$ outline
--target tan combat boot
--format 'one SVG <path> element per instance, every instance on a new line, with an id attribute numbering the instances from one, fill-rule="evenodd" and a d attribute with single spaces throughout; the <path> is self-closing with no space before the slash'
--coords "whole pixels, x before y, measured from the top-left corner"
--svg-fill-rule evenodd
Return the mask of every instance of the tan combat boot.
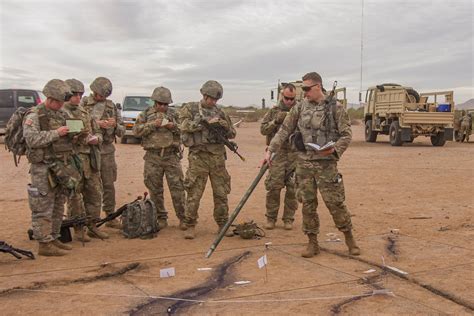
<path id="1" fill-rule="evenodd" d="M 195 237 L 195 227 L 193 226 L 187 226 L 187 229 L 184 234 L 184 238 L 187 239 L 194 239 Z"/>
<path id="2" fill-rule="evenodd" d="M 38 255 L 43 256 L 63 256 L 67 254 L 68 253 L 54 246 L 52 242 L 48 242 L 46 243 L 39 243 Z"/>
<path id="3" fill-rule="evenodd" d="M 275 227 L 275 221 L 270 219 L 267 219 L 267 221 L 265 225 L 265 229 L 269 230 L 273 230 Z"/>
<path id="4" fill-rule="evenodd" d="M 74 227 L 74 236 L 75 240 L 82 242 L 89 242 L 91 241 L 90 237 L 86 234 L 85 227 Z"/>
<path id="5" fill-rule="evenodd" d="M 57 240 L 55 240 L 51 242 L 55 247 L 63 250 L 67 250 L 69 251 L 73 249 L 72 246 L 67 244 L 63 243 L 60 241 L 56 239 Z"/>
<path id="6" fill-rule="evenodd" d="M 161 230 L 167 227 L 168 225 L 167 219 L 163 218 L 159 218 L 161 219 L 158 219 L 158 228 Z"/>
<path id="7" fill-rule="evenodd" d="M 105 225 L 106 227 L 118 229 L 122 229 L 122 225 L 119 220 L 115 218 L 116 219 L 111 220 L 106 222 Z"/>
<path id="8" fill-rule="evenodd" d="M 180 230 L 185 231 L 186 231 L 188 227 L 187 226 L 183 220 L 180 220 L 179 227 Z"/>
<path id="9" fill-rule="evenodd" d="M 308 234 L 308 244 L 306 250 L 300 255 L 305 258 L 310 258 L 320 253 L 320 249 L 318 244 L 317 235 L 318 234 Z"/>
<path id="10" fill-rule="evenodd" d="M 224 236 L 229 237 L 235 236 L 234 235 L 234 234 L 232 230 L 228 229 L 227 230 L 224 235 Z M 224 227 L 226 225 L 220 225 L 218 229 L 217 234 L 219 234 Z"/>
<path id="11" fill-rule="evenodd" d="M 346 232 L 344 232 L 345 238 L 345 242 L 348 247 L 349 251 L 350 254 L 355 256 L 360 255 L 360 249 L 357 245 L 352 234 L 352 231 L 350 230 Z"/>
<path id="12" fill-rule="evenodd" d="M 284 229 L 287 230 L 292 230 L 293 226 L 291 221 L 285 221 L 284 224 Z"/>
<path id="13" fill-rule="evenodd" d="M 88 229 L 87 235 L 92 238 L 107 239 L 109 238 L 109 235 L 107 233 L 100 231 L 97 227 L 91 226 L 89 226 Z"/>

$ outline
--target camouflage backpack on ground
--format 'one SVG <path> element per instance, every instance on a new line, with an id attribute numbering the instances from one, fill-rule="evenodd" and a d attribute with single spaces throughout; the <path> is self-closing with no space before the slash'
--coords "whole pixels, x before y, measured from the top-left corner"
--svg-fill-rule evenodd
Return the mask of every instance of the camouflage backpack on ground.
<path id="1" fill-rule="evenodd" d="M 17 167 L 21 156 L 26 154 L 27 148 L 26 142 L 23 136 L 23 121 L 25 117 L 30 111 L 30 109 L 22 107 L 19 107 L 14 113 L 9 120 L 6 126 L 5 137 L 4 141 L 5 143 L 5 147 L 8 151 L 12 152 L 15 164 Z"/>
<path id="2" fill-rule="evenodd" d="M 248 221 L 250 222 L 246 222 L 236 225 L 234 230 L 233 231 L 235 235 L 239 235 L 241 238 L 246 239 L 258 239 L 265 236 L 265 234 L 263 230 L 254 222 L 252 221 Z"/>
<path id="3" fill-rule="evenodd" d="M 122 214 L 121 220 L 123 228 L 122 233 L 125 237 L 130 239 L 133 238 L 149 239 L 154 238 L 159 230 L 157 220 L 157 211 L 155 205 L 149 198 L 137 200 L 127 205 L 127 209 Z"/>

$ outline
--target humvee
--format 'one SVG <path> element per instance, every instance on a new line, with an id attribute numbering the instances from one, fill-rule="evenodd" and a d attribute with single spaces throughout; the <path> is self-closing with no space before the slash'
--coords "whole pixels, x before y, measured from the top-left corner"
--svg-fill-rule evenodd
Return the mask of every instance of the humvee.
<path id="1" fill-rule="evenodd" d="M 281 93 L 286 84 L 290 83 L 294 85 L 296 88 L 296 98 L 297 102 L 301 101 L 304 97 L 304 93 L 301 88 L 302 86 L 302 81 L 300 80 L 286 83 L 288 82 L 278 82 L 277 89 L 276 88 L 277 94 L 277 101 L 276 99 L 277 104 L 279 103 L 282 96 Z M 338 102 L 342 104 L 346 110 L 347 106 L 346 89 L 347 88 L 344 87 L 340 88 L 336 88 L 335 91 L 335 96 Z M 274 90 L 271 90 L 271 100 L 274 100 Z"/>
<path id="2" fill-rule="evenodd" d="M 404 142 L 411 143 L 416 137 L 421 136 L 430 137 L 433 146 L 443 146 L 447 140 L 452 141 L 453 139 L 454 108 L 453 91 L 445 91 L 422 93 L 420 94 L 412 88 L 391 83 L 387 83 L 371 87 L 367 89 L 364 107 L 365 137 L 366 142 L 376 142 L 378 133 L 388 135 L 392 146 L 401 146 Z"/>

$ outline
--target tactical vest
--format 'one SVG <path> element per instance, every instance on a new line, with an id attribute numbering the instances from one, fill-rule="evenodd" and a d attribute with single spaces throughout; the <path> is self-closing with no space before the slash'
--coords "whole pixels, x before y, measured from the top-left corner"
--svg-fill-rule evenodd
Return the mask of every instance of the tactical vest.
<path id="1" fill-rule="evenodd" d="M 302 135 L 303 141 L 305 143 L 314 143 L 322 146 L 331 141 L 336 141 L 339 139 L 339 135 L 335 118 L 336 104 L 336 100 L 334 100 L 327 105 L 323 102 L 316 105 L 304 100 L 301 104 L 301 108 L 298 123 L 298 128 Z"/>
<path id="2" fill-rule="evenodd" d="M 165 127 L 159 127 L 154 131 L 147 135 L 142 137 L 142 145 L 145 150 L 154 149 L 161 149 L 170 147 L 174 147 L 179 148 L 180 140 L 179 133 L 174 133 L 169 129 Z M 151 107 L 144 111 L 146 122 L 152 122 L 159 118 L 165 118 L 176 125 L 177 124 L 174 118 L 173 110 L 169 109 L 166 113 L 159 112 L 152 107 Z"/>
<path id="3" fill-rule="evenodd" d="M 92 96 L 89 96 L 83 105 L 87 112 L 91 115 L 92 119 L 97 120 L 104 120 L 110 118 L 115 118 L 118 124 L 117 111 L 115 106 L 113 102 L 109 100 L 98 102 L 94 101 Z M 103 137 L 103 144 L 109 144 L 115 142 L 115 128 L 107 128 L 109 129 L 100 128 L 100 131 Z"/>
<path id="4" fill-rule="evenodd" d="M 222 144 L 217 135 L 211 132 L 205 127 L 203 125 L 202 130 L 191 133 L 182 133 L 182 141 L 185 146 L 190 147 L 201 145 L 216 144 Z M 225 115 L 223 111 L 216 106 L 208 108 L 202 106 L 200 102 L 193 102 L 186 105 L 190 106 L 190 110 L 193 116 L 191 120 L 195 119 L 196 115 L 200 115 L 204 119 L 210 119 L 216 117 L 225 120 Z"/>
<path id="5" fill-rule="evenodd" d="M 37 163 L 45 161 L 50 161 L 58 159 L 66 159 L 69 155 L 73 153 L 73 146 L 67 135 L 60 137 L 45 148 L 28 148 L 27 153 L 27 157 L 30 163 Z M 66 126 L 66 114 L 61 110 L 55 111 L 46 109 L 44 104 L 41 104 L 31 109 L 31 111 L 37 113 L 40 127 L 40 131 L 48 131 L 55 130 L 62 126 Z"/>

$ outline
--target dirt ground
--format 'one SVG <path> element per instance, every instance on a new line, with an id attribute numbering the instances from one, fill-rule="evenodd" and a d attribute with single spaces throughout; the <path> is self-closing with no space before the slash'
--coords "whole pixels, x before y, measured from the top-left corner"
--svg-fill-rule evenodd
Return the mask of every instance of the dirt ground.
<path id="1" fill-rule="evenodd" d="M 301 230 L 301 205 L 296 215 L 295 228 L 291 231 L 284 231 L 280 220 L 275 230 L 266 232 L 266 237 L 258 240 L 244 240 L 237 237 L 225 238 L 209 260 L 204 255 L 214 239 L 217 226 L 212 217 L 212 194 L 208 186 L 202 200 L 196 240 L 184 240 L 182 231 L 178 230 L 176 216 L 170 211 L 170 225 L 151 240 L 126 240 L 117 230 L 105 228 L 112 238 L 104 241 L 96 240 L 83 246 L 78 242 L 72 242 L 74 250 L 64 257 L 17 260 L 8 254 L 0 254 L 0 303 L 3 314 L 142 314 L 184 314 L 235 315 L 252 313 L 277 315 L 302 314 L 472 314 L 474 310 L 474 242 L 473 204 L 474 144 L 449 142 L 443 147 L 433 147 L 426 137 L 400 147 L 391 147 L 387 137 L 379 137 L 378 143 L 370 144 L 363 142 L 363 125 L 353 127 L 354 139 L 338 166 L 344 176 L 347 204 L 352 214 L 355 236 L 363 252 L 359 258 L 350 258 L 343 242 L 328 241 L 327 234 L 334 233 L 343 240 L 343 235 L 337 231 L 323 202 L 318 208 L 321 220 L 320 242 L 325 251 L 311 259 L 300 258 L 306 239 Z M 37 251 L 37 245 L 26 238 L 30 220 L 26 189 L 29 178 L 26 159 L 16 169 L 10 154 L 2 150 L 0 154 L 2 179 L 0 186 L 1 217 L 0 238 L 17 247 Z M 227 165 L 232 178 L 232 193 L 228 196 L 231 212 L 256 175 L 265 145 L 257 123 L 245 123 L 238 130 L 239 151 L 247 158 L 245 163 L 229 152 Z M 128 202 L 145 191 L 143 183 L 143 149 L 137 144 L 117 144 L 119 179 L 116 185 L 118 206 Z M 237 219 L 237 223 L 252 219 L 264 226 L 265 192 L 262 180 Z M 160 278 L 160 269 L 175 267 L 176 277 Z M 268 260 L 267 269 L 258 269 L 257 260 L 266 253 Z M 166 205 L 171 210 L 170 196 L 166 191 Z M 407 272 L 401 275 L 383 265 Z M 239 286 L 234 281 L 251 281 Z M 188 162 L 183 158 L 183 168 Z"/>

